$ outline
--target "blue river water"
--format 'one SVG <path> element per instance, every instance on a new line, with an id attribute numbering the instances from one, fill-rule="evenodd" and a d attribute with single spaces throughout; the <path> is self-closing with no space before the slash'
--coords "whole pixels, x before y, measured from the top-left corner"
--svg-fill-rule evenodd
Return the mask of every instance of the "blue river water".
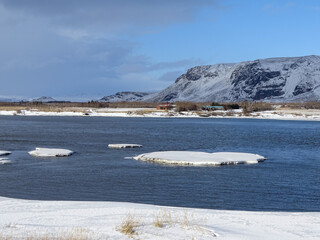
<path id="1" fill-rule="evenodd" d="M 304 121 L 288 121 L 241 119 L 220 119 L 122 118 L 92 117 L 46 117 L 0 116 L 0 150 L 8 150 L 14 152 L 8 157 L 13 163 L 0 165 L 0 196 L 25 199 L 54 200 L 119 201 L 174 206 L 220 209 L 263 211 L 320 211 L 320 122 Z M 238 165 L 214 167 L 192 167 L 168 166 L 142 162 L 125 158 L 148 152 L 168 150 L 188 150 L 214 152 L 224 151 L 257 153 L 268 158 L 265 162 L 253 165 Z M 26 153 L 36 147 L 68 148 L 76 152 L 73 156 L 63 158 L 35 158 Z M 142 144 L 144 148 L 134 149 L 108 149 L 108 143 L 131 143 Z"/>

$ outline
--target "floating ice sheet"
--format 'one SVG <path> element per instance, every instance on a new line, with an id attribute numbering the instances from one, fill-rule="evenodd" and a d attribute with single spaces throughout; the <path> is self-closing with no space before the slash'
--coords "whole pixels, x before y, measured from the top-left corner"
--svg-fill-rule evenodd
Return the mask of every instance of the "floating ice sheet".
<path id="1" fill-rule="evenodd" d="M 11 154 L 11 152 L 9 151 L 4 151 L 0 150 L 0 156 L 5 156 Z"/>
<path id="2" fill-rule="evenodd" d="M 158 163 L 173 165 L 191 165 L 198 166 L 221 165 L 248 164 L 254 164 L 263 161 L 267 159 L 261 155 L 248 153 L 228 152 L 207 153 L 205 152 L 181 151 L 164 151 L 162 152 L 155 152 L 142 154 L 133 158 L 137 160 Z"/>
<path id="3" fill-rule="evenodd" d="M 66 149 L 62 149 L 46 148 L 37 148 L 34 150 L 29 152 L 30 155 L 38 157 L 63 157 L 72 155 L 74 152 L 70 150 Z"/>
<path id="4" fill-rule="evenodd" d="M 111 148 L 115 148 L 119 149 L 124 148 L 138 148 L 142 147 L 142 145 L 136 144 L 109 144 L 108 147 Z"/>
<path id="5" fill-rule="evenodd" d="M 6 158 L 0 158 L 0 165 L 11 163 L 11 160 L 10 160 Z"/>

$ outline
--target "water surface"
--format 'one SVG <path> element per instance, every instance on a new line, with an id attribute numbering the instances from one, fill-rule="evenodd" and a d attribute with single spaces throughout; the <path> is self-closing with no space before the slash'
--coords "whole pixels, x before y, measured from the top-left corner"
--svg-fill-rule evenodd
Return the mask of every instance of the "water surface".
<path id="1" fill-rule="evenodd" d="M 320 123 L 308 121 L 291 121 L 236 119 L 180 119 L 158 118 L 118 118 L 96 117 L 46 117 L 0 116 L 0 149 L 14 151 L 9 157 L 13 164 L 0 165 L 0 196 L 28 199 L 51 200 L 121 201 L 164 205 L 218 209 L 288 211 L 320 211 Z M 267 157 L 267 161 L 254 165 L 243 165 L 212 167 L 195 167 L 167 166 L 141 162 L 123 158 L 143 153 L 164 150 L 189 150 L 215 152 L 228 151 L 256 153 Z M 76 151 L 76 155 L 66 158 L 35 158 L 26 153 L 36 147 L 47 147 L 66 148 Z M 142 149 L 107 149 L 108 143 L 134 143 L 144 145 Z"/>

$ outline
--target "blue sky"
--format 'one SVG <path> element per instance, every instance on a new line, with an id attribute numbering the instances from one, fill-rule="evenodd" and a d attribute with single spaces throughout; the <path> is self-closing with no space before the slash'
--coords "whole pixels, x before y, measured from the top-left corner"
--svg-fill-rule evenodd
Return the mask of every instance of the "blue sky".
<path id="1" fill-rule="evenodd" d="M 30 98 L 42 96 L 51 96 L 57 99 L 84 100 L 96 99 L 121 91 L 156 91 L 164 88 L 174 82 L 176 78 L 190 67 L 225 62 L 237 62 L 261 58 L 312 55 L 320 55 L 320 1 L 304 0 L 289 1 L 251 0 L 166 0 L 159 1 L 151 0 L 33 0 L 0 0 L 0 99 L 5 97 Z"/>

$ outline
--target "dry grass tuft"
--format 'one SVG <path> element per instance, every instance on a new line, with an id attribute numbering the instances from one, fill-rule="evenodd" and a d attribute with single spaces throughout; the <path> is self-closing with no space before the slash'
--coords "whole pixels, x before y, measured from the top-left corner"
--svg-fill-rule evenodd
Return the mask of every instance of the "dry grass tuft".
<path id="1" fill-rule="evenodd" d="M 183 226 L 185 227 L 189 227 L 190 226 L 190 222 L 189 217 L 187 212 L 184 213 Z"/>
<path id="2" fill-rule="evenodd" d="M 158 228 L 163 228 L 164 227 L 164 223 L 162 221 L 159 217 L 160 216 L 155 216 L 153 222 L 153 226 L 154 226 Z"/>
<path id="3" fill-rule="evenodd" d="M 137 232 L 135 228 L 137 227 L 139 223 L 138 222 L 133 215 L 129 214 L 128 214 L 119 226 L 116 227 L 116 230 L 130 237 L 133 237 L 134 234 L 137 234 Z"/>
<path id="4" fill-rule="evenodd" d="M 155 227 L 162 228 L 166 225 L 172 224 L 174 222 L 170 211 L 165 210 L 161 210 L 163 211 L 159 212 L 155 215 L 154 216 L 153 224 Z"/>
<path id="5" fill-rule="evenodd" d="M 171 211 L 163 210 L 162 211 L 157 213 L 158 214 L 154 215 L 153 226 L 160 228 L 161 228 L 167 225 L 179 225 L 183 227 L 189 227 L 193 225 L 192 222 L 194 222 L 193 219 L 193 215 L 190 220 L 190 217 L 187 211 L 185 211 L 183 215 L 177 213 L 172 215 Z"/>

